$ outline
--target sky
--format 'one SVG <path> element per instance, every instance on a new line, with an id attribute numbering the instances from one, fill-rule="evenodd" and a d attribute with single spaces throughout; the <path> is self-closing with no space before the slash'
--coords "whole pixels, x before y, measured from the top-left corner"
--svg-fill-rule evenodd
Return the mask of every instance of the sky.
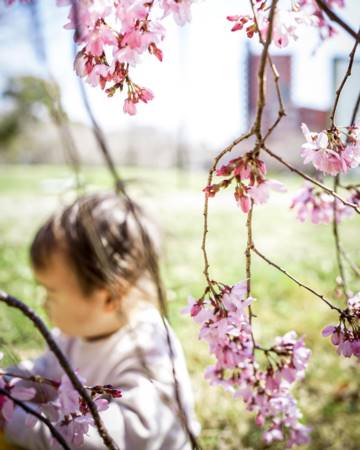
<path id="1" fill-rule="evenodd" d="M 98 88 L 87 89 L 96 117 L 105 130 L 112 131 L 141 126 L 160 128 L 197 144 L 218 146 L 228 142 L 244 130 L 247 124 L 246 109 L 247 96 L 246 81 L 246 44 L 257 53 L 260 49 L 254 40 L 249 41 L 242 32 L 230 33 L 231 23 L 226 20 L 227 15 L 247 12 L 247 2 L 240 0 L 201 0 L 193 5 L 191 23 L 179 28 L 170 17 L 165 20 L 167 35 L 163 44 L 164 60 L 161 64 L 154 56 L 146 55 L 133 73 L 134 82 L 149 88 L 155 93 L 155 99 L 148 104 L 139 106 L 137 116 L 131 118 L 123 113 L 123 94 L 109 98 Z M 342 31 L 337 37 L 322 44 L 314 54 L 318 39 L 316 31 L 308 28 L 301 33 L 298 41 L 285 49 L 279 50 L 272 46 L 271 51 L 275 54 L 293 54 L 292 102 L 298 106 L 326 110 L 331 106 L 333 93 L 332 57 L 348 55 L 354 42 Z M 66 20 L 68 8 L 57 8 L 54 0 L 40 0 L 40 16 L 46 43 L 50 69 L 61 86 L 64 106 L 72 120 L 88 123 L 78 89 L 78 81 L 72 69 L 72 39 L 71 32 L 62 28 Z M 8 13 L 5 25 L 0 22 L 0 88 L 6 77 L 16 74 L 32 73 L 46 77 L 43 65 L 36 60 L 30 37 L 31 27 L 21 9 L 14 8 Z M 360 0 L 347 0 L 348 9 L 340 14 L 355 30 L 360 21 Z"/>

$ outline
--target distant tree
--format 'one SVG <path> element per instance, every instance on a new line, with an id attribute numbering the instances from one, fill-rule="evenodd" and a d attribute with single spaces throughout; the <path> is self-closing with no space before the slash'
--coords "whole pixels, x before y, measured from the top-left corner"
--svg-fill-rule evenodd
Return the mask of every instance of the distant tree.
<path id="1" fill-rule="evenodd" d="M 47 121 L 52 115 L 58 117 L 62 114 L 65 119 L 65 114 L 59 104 L 60 94 L 59 87 L 54 81 L 50 81 L 30 75 L 14 77 L 8 79 L 6 86 L 2 94 L 3 99 L 7 99 L 10 104 L 8 111 L 0 115 L 0 151 L 7 154 L 16 155 L 19 149 L 23 146 L 29 127 Z"/>

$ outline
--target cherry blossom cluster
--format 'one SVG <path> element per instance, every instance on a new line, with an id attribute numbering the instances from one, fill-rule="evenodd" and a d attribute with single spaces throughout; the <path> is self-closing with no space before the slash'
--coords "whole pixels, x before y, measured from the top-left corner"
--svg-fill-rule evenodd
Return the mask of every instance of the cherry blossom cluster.
<path id="1" fill-rule="evenodd" d="M 315 0 L 300 0 L 295 2 L 289 0 L 287 6 L 278 6 L 275 12 L 273 22 L 272 42 L 278 47 L 281 48 L 288 46 L 291 40 L 295 41 L 298 39 L 299 27 L 306 26 L 316 27 L 319 31 L 322 38 L 324 39 L 333 35 L 336 31 L 318 6 Z M 259 30 L 261 37 L 265 42 L 269 25 L 269 14 L 271 2 L 264 0 L 257 0 L 254 2 L 254 15 L 232 15 L 227 17 L 228 20 L 234 23 L 231 31 L 236 31 L 244 29 L 248 37 L 251 38 Z M 328 0 L 328 6 L 336 5 L 342 7 L 344 6 L 344 0 Z"/>
<path id="2" fill-rule="evenodd" d="M 75 57 L 74 68 L 77 75 L 82 78 L 93 87 L 99 86 L 110 98 L 118 91 L 123 91 L 126 86 L 127 94 L 124 102 L 123 111 L 130 115 L 136 115 L 138 102 L 149 103 L 154 97 L 152 91 L 135 83 L 130 76 L 130 66 L 135 67 L 140 61 L 140 57 L 147 53 L 155 56 L 159 61 L 163 61 L 163 54 L 160 45 L 164 38 L 166 31 L 161 22 L 166 16 L 172 15 L 177 25 L 182 26 L 191 20 L 191 7 L 194 0 L 123 0 L 119 1 L 115 0 L 56 0 L 57 6 L 70 6 L 69 21 L 63 28 L 75 30 L 74 40 L 81 48 Z M 5 0 L 8 5 L 14 4 L 15 0 Z M 29 3 L 33 0 L 18 0 L 22 3 Z"/>
<path id="3" fill-rule="evenodd" d="M 58 395 L 56 399 L 42 406 L 42 408 L 48 417 L 50 417 L 55 426 L 68 442 L 77 446 L 83 445 L 84 437 L 88 432 L 90 426 L 95 426 L 93 418 L 87 406 L 79 394 L 74 388 L 69 378 L 63 374 L 58 391 Z M 108 409 L 108 400 L 103 397 L 101 392 L 93 392 L 91 388 L 91 395 L 98 411 L 102 411 Z M 80 381 L 84 384 L 85 380 L 80 377 Z M 121 394 L 115 394 L 116 397 Z M 35 419 L 33 422 L 36 423 Z"/>
<path id="4" fill-rule="evenodd" d="M 55 387 L 57 392 L 55 399 L 42 403 L 37 403 L 38 411 L 44 414 L 61 434 L 62 434 L 69 444 L 80 446 L 84 443 L 84 437 L 88 432 L 90 426 L 95 426 L 94 420 L 87 405 L 72 384 L 69 378 L 64 374 L 59 382 L 51 380 L 43 380 Z M 0 376 L 0 387 L 10 393 L 12 397 L 19 400 L 26 401 L 32 400 L 36 393 L 36 389 L 23 386 L 23 380 L 20 378 L 5 376 Z M 102 411 L 107 409 L 109 405 L 109 398 L 120 398 L 122 394 L 120 390 L 110 385 L 100 386 L 86 387 L 98 411 Z M 4 395 L 0 395 L 0 415 L 6 421 L 10 421 L 14 411 L 14 406 L 13 401 Z M 36 424 L 38 420 L 35 416 L 28 414 L 26 418 L 26 425 L 32 427 Z M 79 377 L 80 381 L 84 384 L 86 379 Z"/>
<path id="5" fill-rule="evenodd" d="M 336 346 L 338 354 L 348 358 L 355 355 L 360 362 L 360 292 L 347 300 L 347 307 L 340 316 L 340 320 L 338 325 L 328 325 L 323 329 L 322 334 L 324 337 L 331 336 L 331 343 Z"/>
<path id="6" fill-rule="evenodd" d="M 338 128 L 334 127 L 328 130 L 324 130 L 319 133 L 310 131 L 304 122 L 301 127 L 306 140 L 302 147 L 301 155 L 304 159 L 304 164 L 311 162 L 315 168 L 325 174 L 334 175 L 341 173 L 346 173 L 350 169 L 359 166 L 360 162 L 360 127 L 356 125 L 344 128 L 347 131 L 342 131 Z"/>
<path id="7" fill-rule="evenodd" d="M 324 40 L 332 37 L 338 32 L 332 25 L 332 23 L 324 13 L 315 0 L 297 0 L 298 6 L 303 9 L 311 9 L 313 15 L 317 20 L 317 30 L 319 33 L 321 39 Z M 334 7 L 345 8 L 345 0 L 325 0 L 325 2 L 332 10 Z"/>
<path id="8" fill-rule="evenodd" d="M 234 196 L 237 204 L 245 214 L 250 210 L 252 200 L 256 204 L 262 204 L 268 201 L 270 190 L 281 192 L 286 192 L 285 186 L 277 180 L 271 179 L 266 179 L 266 175 L 267 169 L 265 163 L 251 153 L 248 153 L 243 156 L 231 160 L 216 171 L 216 176 L 228 177 L 218 183 L 206 186 L 203 190 L 208 197 L 214 197 L 219 190 L 226 188 L 234 182 L 235 186 Z"/>
<path id="9" fill-rule="evenodd" d="M 336 207 L 335 216 L 336 222 L 339 223 L 346 219 L 354 216 L 354 209 L 346 205 L 342 202 L 332 196 L 334 195 L 329 194 L 309 183 L 305 183 L 304 187 L 296 194 L 291 203 L 290 208 L 295 209 L 297 214 L 297 218 L 303 223 L 307 218 L 314 224 L 327 224 L 332 222 L 334 217 L 334 202 Z M 348 197 L 348 201 L 356 205 L 360 205 L 360 194 L 356 191 Z"/>
<path id="10" fill-rule="evenodd" d="M 123 108 L 124 112 L 132 115 L 136 114 L 136 107 L 139 102 L 146 103 L 153 99 L 153 93 L 148 89 L 141 87 L 130 78 L 130 66 L 135 67 L 140 61 L 140 57 L 146 53 L 153 55 L 162 62 L 163 54 L 160 45 L 165 36 L 165 29 L 160 20 L 172 13 L 177 25 L 183 25 L 191 19 L 191 5 L 194 0 L 129 0 L 100 2 L 92 0 L 57 0 L 57 6 L 64 6 L 71 5 L 69 21 L 64 27 L 68 29 L 76 29 L 75 38 L 78 45 L 82 46 L 75 59 L 74 66 L 76 73 L 92 86 L 100 86 L 109 96 L 113 96 L 118 90 L 122 91 L 127 86 L 127 94 Z"/>
<path id="11" fill-rule="evenodd" d="M 287 440 L 287 448 L 309 442 L 310 428 L 303 425 L 300 421 L 302 415 L 291 393 L 291 387 L 295 381 L 303 378 L 310 355 L 310 350 L 305 347 L 303 339 L 297 339 L 296 333 L 292 331 L 281 337 L 277 337 L 273 346 L 269 349 L 262 349 L 255 344 L 248 309 L 255 299 L 247 295 L 246 282 L 241 282 L 231 287 L 217 284 L 218 288 L 207 289 L 203 297 L 197 300 L 190 297 L 188 305 L 182 312 L 189 314 L 200 327 L 199 337 L 208 343 L 210 352 L 216 359 L 216 363 L 206 369 L 205 376 L 211 384 L 220 385 L 230 392 L 237 398 L 242 398 L 248 410 L 256 412 L 256 425 L 264 428 L 263 438 L 268 444 L 275 440 Z M 264 351 L 267 358 L 266 370 L 262 370 L 254 355 L 256 350 Z"/>

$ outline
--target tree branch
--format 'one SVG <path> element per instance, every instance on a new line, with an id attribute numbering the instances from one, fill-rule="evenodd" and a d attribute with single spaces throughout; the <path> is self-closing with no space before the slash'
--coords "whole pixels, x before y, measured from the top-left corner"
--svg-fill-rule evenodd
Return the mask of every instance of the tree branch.
<path id="1" fill-rule="evenodd" d="M 338 213 L 337 202 L 334 198 L 333 207 L 333 213 L 332 228 L 335 244 L 336 254 L 336 258 L 338 266 L 339 273 L 341 280 L 341 287 L 343 291 L 346 298 L 348 298 L 347 292 L 345 271 L 342 262 L 341 248 L 338 223 L 337 221 L 338 219 Z M 334 179 L 334 192 L 336 193 L 339 185 L 340 179 L 339 173 Z"/>
<path id="2" fill-rule="evenodd" d="M 340 313 L 342 313 L 341 309 L 331 304 L 324 296 L 325 295 L 320 294 L 313 289 L 301 282 L 278 265 L 270 260 L 258 250 L 253 246 L 252 249 L 254 252 L 270 265 L 274 267 L 283 273 L 289 278 L 301 287 L 305 288 L 307 290 L 319 298 L 328 305 L 331 309 L 335 310 Z"/>
<path id="3" fill-rule="evenodd" d="M 332 10 L 329 7 L 324 0 L 316 0 L 316 2 L 318 6 L 330 19 L 331 20 L 335 22 L 339 25 L 349 34 L 355 39 L 359 40 L 359 38 L 356 32 L 345 22 Z"/>
<path id="4" fill-rule="evenodd" d="M 350 54 L 349 55 L 349 62 L 347 70 L 343 79 L 339 87 L 336 91 L 336 95 L 334 104 L 330 117 L 331 126 L 332 128 L 336 125 L 334 123 L 336 110 L 341 93 L 345 85 L 347 80 L 351 75 L 352 68 L 355 55 L 357 47 L 359 43 L 359 40 L 357 39 L 353 48 Z M 357 35 L 360 39 L 360 28 Z"/>

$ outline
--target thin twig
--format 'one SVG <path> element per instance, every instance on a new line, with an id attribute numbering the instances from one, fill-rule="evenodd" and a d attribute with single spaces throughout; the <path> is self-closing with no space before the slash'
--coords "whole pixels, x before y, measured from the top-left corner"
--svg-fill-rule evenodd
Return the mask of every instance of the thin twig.
<path id="1" fill-rule="evenodd" d="M 75 373 L 71 367 L 65 356 L 54 340 L 43 321 L 39 318 L 33 310 L 16 298 L 0 290 L 0 300 L 9 306 L 20 310 L 29 319 L 30 319 L 42 335 L 47 343 L 50 349 L 55 355 L 61 366 L 69 378 L 74 388 L 76 389 L 83 399 L 88 407 L 93 418 L 97 429 L 106 447 L 111 450 L 118 450 L 118 446 L 114 442 L 107 432 L 95 404 Z"/>
<path id="2" fill-rule="evenodd" d="M 346 184 L 348 185 L 339 184 L 339 188 L 340 187 L 347 190 L 355 190 L 360 188 L 360 184 Z"/>
<path id="3" fill-rule="evenodd" d="M 0 368 L 0 376 L 2 376 L 22 379 L 23 380 L 35 383 L 43 384 L 47 384 L 55 388 L 59 387 L 59 383 L 55 381 L 51 380 L 39 375 L 24 375 L 20 373 L 15 373 L 7 371 L 2 371 Z"/>
<path id="4" fill-rule="evenodd" d="M 273 262 L 270 260 L 258 250 L 254 247 L 252 247 L 252 251 L 262 258 L 265 261 L 270 265 L 276 268 L 283 273 L 301 287 L 305 288 L 307 290 L 319 298 L 324 302 L 332 309 L 337 311 L 340 313 L 342 313 L 341 309 L 331 304 L 325 297 L 325 296 L 319 293 L 310 287 L 306 285 L 287 272 L 288 271 L 284 269 L 277 264 Z"/>
<path id="5" fill-rule="evenodd" d="M 324 0 L 316 0 L 316 2 L 320 9 L 325 12 L 325 13 L 330 19 L 338 24 L 355 39 L 359 40 L 359 38 L 356 32 L 342 19 L 332 10 L 329 7 Z"/>
<path id="6" fill-rule="evenodd" d="M 208 230 L 208 209 L 209 197 L 205 194 L 204 198 L 203 219 L 203 233 L 202 238 L 201 249 L 203 253 L 204 262 L 204 266 L 203 273 L 206 279 L 208 285 L 212 290 L 212 284 L 209 273 L 209 259 L 207 254 L 206 245 Z M 211 185 L 212 183 L 213 176 L 219 162 L 224 155 L 229 152 L 237 145 L 241 142 L 249 138 L 253 134 L 251 130 L 249 132 L 242 135 L 236 139 L 218 154 L 214 160 L 213 164 L 209 172 L 208 177 L 207 186 Z"/>
<path id="7" fill-rule="evenodd" d="M 252 224 L 253 204 L 253 200 L 251 200 L 251 206 L 247 216 L 246 224 L 247 234 L 247 244 L 245 252 L 246 266 L 246 273 L 247 293 L 248 298 L 251 294 L 251 249 L 253 245 L 252 230 Z M 249 315 L 250 323 L 251 325 L 251 320 L 253 315 L 249 304 Z"/>
<path id="8" fill-rule="evenodd" d="M 277 69 L 267 49 L 267 58 L 272 72 L 275 85 L 276 92 L 279 104 L 278 116 L 272 125 L 270 126 L 263 139 L 264 143 L 266 140 L 277 126 L 281 120 L 286 114 L 279 83 L 280 77 Z M 261 35 L 256 15 L 253 0 L 250 0 L 250 3 L 252 10 L 255 24 L 258 31 L 257 32 L 260 44 L 264 46 L 266 45 Z"/>
<path id="9" fill-rule="evenodd" d="M 268 54 L 268 58 L 271 70 L 272 70 L 275 87 L 279 104 L 278 116 L 274 122 L 269 128 L 264 137 L 263 139 L 264 143 L 270 135 L 277 126 L 282 119 L 282 118 L 286 116 L 286 113 L 283 100 L 282 97 L 280 87 L 280 76 L 277 69 L 275 64 L 274 64 L 270 55 L 271 54 Z"/>
<path id="10" fill-rule="evenodd" d="M 335 115 L 337 107 L 340 97 L 342 91 L 345 85 L 347 80 L 351 75 L 352 68 L 355 55 L 357 47 L 359 43 L 359 40 L 357 39 L 351 52 L 349 55 L 349 62 L 347 70 L 343 79 L 340 85 L 336 91 L 336 95 L 334 105 L 331 113 L 330 116 L 331 127 L 334 128 L 335 126 L 334 119 L 335 121 Z M 358 37 L 360 37 L 360 29 L 358 32 Z"/>
<path id="11" fill-rule="evenodd" d="M 5 396 L 10 399 L 13 403 L 22 409 L 27 413 L 34 416 L 43 423 L 47 426 L 51 434 L 54 438 L 65 450 L 72 450 L 66 442 L 64 438 L 56 429 L 53 425 L 46 417 L 42 415 L 37 411 L 29 406 L 24 402 L 15 398 L 6 390 L 0 387 L 0 394 Z"/>
<path id="12" fill-rule="evenodd" d="M 257 108 L 256 115 L 253 128 L 254 132 L 257 137 L 258 141 L 261 141 L 261 128 L 262 116 L 265 105 L 265 73 L 266 63 L 268 55 L 269 47 L 271 43 L 272 36 L 273 24 L 277 2 L 279 0 L 273 0 L 270 11 L 269 16 L 269 23 L 265 42 L 263 45 L 263 50 L 261 56 L 258 73 L 257 75 L 259 84 L 259 90 L 257 104 Z M 259 29 L 258 31 L 259 35 L 260 33 Z M 256 21 L 255 14 L 254 16 Z"/>
<path id="13" fill-rule="evenodd" d="M 341 248 L 339 231 L 338 222 L 338 212 L 337 201 L 338 200 L 334 199 L 333 206 L 333 214 L 332 227 L 335 244 L 336 253 L 336 257 L 338 266 L 339 273 L 341 280 L 341 286 L 344 293 L 345 297 L 347 297 L 347 292 L 345 271 L 342 262 L 342 257 L 340 249 Z M 333 189 L 336 194 L 338 187 L 340 180 L 339 174 L 334 177 L 334 187 Z"/>
<path id="14" fill-rule="evenodd" d="M 360 267 L 355 264 L 351 259 L 344 249 L 340 245 L 340 250 L 342 255 L 343 255 L 344 260 L 348 263 L 350 267 L 353 271 L 356 276 L 359 277 L 360 277 Z"/>
<path id="15" fill-rule="evenodd" d="M 353 126 L 355 123 L 356 118 L 360 105 L 360 92 L 359 92 L 356 103 L 355 103 L 351 119 L 350 125 Z"/>
<path id="16" fill-rule="evenodd" d="M 251 206 L 247 216 L 246 224 L 247 232 L 247 244 L 245 252 L 246 266 L 246 272 L 247 294 L 247 298 L 251 296 L 251 249 L 253 245 L 252 228 L 253 200 L 251 200 Z M 251 305 L 249 303 L 248 307 L 249 319 L 250 326 L 252 323 L 252 319 L 254 316 Z M 251 337 L 253 345 L 253 354 L 254 354 L 256 347 L 255 337 L 251 326 L 250 329 Z"/>
<path id="17" fill-rule="evenodd" d="M 74 138 L 70 128 L 68 119 L 61 102 L 61 93 L 60 88 L 53 75 L 48 61 L 47 52 L 38 9 L 39 3 L 35 1 L 29 3 L 29 10 L 31 15 L 32 25 L 32 30 L 34 34 L 34 43 L 35 53 L 38 57 L 40 62 L 47 73 L 50 83 L 44 82 L 44 88 L 50 100 L 50 105 L 48 105 L 49 112 L 52 119 L 58 130 L 63 147 L 65 156 L 65 160 L 67 159 L 75 175 L 77 191 L 79 193 L 82 187 L 80 177 L 80 155 Z"/>

